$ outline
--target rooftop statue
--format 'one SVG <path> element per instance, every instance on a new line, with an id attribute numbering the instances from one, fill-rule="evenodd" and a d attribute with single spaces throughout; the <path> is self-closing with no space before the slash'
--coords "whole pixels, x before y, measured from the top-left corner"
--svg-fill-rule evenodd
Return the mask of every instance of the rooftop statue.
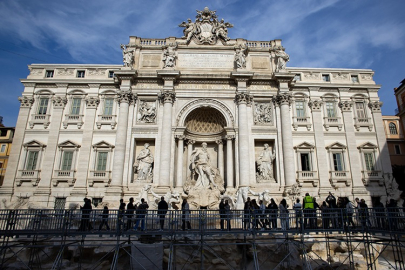
<path id="1" fill-rule="evenodd" d="M 286 53 L 285 52 L 283 48 L 280 48 L 276 50 L 275 53 L 277 57 L 277 61 L 276 72 L 281 72 L 285 71 L 286 67 L 286 64 L 289 60 L 289 55 Z"/>
<path id="2" fill-rule="evenodd" d="M 181 38 L 186 39 L 186 45 L 192 40 L 197 44 L 207 44 L 212 45 L 216 44 L 219 39 L 221 42 L 225 43 L 231 39 L 228 36 L 228 29 L 234 26 L 229 23 L 224 21 L 224 19 L 218 22 L 216 11 L 211 11 L 207 6 L 201 11 L 197 10 L 197 14 L 195 22 L 190 19 L 187 20 L 187 22 L 184 21 L 178 26 L 186 28 L 183 30 L 184 36 Z"/>
<path id="3" fill-rule="evenodd" d="M 134 54 L 133 56 L 134 49 L 130 50 L 126 45 L 121 44 L 121 48 L 123 52 L 123 58 L 124 66 L 126 67 L 130 67 L 132 68 L 134 61 Z"/>

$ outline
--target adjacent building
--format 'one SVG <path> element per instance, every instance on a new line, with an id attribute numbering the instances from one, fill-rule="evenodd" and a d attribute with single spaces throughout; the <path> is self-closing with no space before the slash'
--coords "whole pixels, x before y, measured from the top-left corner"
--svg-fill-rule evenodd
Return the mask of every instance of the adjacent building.
<path id="1" fill-rule="evenodd" d="M 4 179 L 7 166 L 11 148 L 12 143 L 15 129 L 14 127 L 5 127 L 2 123 L 2 117 L 0 117 L 0 186 L 2 186 Z"/>

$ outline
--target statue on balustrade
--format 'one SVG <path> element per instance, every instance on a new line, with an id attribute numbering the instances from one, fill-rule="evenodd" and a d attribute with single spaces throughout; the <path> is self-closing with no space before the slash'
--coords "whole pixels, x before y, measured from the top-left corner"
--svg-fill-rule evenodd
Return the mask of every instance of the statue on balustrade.
<path id="1" fill-rule="evenodd" d="M 273 153 L 269 148 L 269 147 L 268 143 L 264 144 L 264 149 L 260 154 L 258 160 L 256 161 L 257 165 L 257 172 L 256 174 L 258 183 L 259 182 L 264 182 L 274 180 L 273 166 L 273 162 L 275 158 L 275 151 L 273 148 Z"/>
<path id="2" fill-rule="evenodd" d="M 277 61 L 276 72 L 280 72 L 285 71 L 286 67 L 286 63 L 289 61 L 289 55 L 281 48 L 277 50 L 276 49 L 275 53 L 277 57 Z"/>
<path id="3" fill-rule="evenodd" d="M 142 181 L 152 181 L 153 175 L 153 165 L 154 159 L 151 153 L 149 148 L 150 144 L 149 143 L 145 143 L 144 145 L 144 149 L 140 151 L 139 155 L 137 156 L 133 166 L 134 168 L 134 172 L 138 174 L 136 179 Z"/>
<path id="4" fill-rule="evenodd" d="M 133 56 L 134 49 L 130 50 L 128 48 L 126 45 L 121 44 L 121 48 L 123 53 L 123 58 L 124 66 L 126 67 L 130 67 L 132 68 L 134 60 L 134 54 Z"/>

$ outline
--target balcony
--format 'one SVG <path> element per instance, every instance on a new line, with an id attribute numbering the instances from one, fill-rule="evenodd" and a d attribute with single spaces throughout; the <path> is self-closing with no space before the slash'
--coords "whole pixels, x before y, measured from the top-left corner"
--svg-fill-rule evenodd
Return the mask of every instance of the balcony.
<path id="1" fill-rule="evenodd" d="M 355 117 L 354 120 L 354 125 L 357 131 L 361 130 L 360 129 L 360 127 L 366 127 L 370 130 L 368 131 L 372 131 L 373 124 L 370 118 L 361 118 Z"/>
<path id="2" fill-rule="evenodd" d="M 318 176 L 317 171 L 297 171 L 297 178 L 298 184 L 301 188 L 304 185 L 310 184 L 314 187 L 317 187 L 319 183 L 319 179 Z"/>
<path id="3" fill-rule="evenodd" d="M 293 117 L 293 127 L 296 132 L 298 128 L 298 127 L 302 126 L 306 127 L 309 132 L 311 130 L 312 125 L 309 120 L 309 117 Z"/>
<path id="4" fill-rule="evenodd" d="M 102 125 L 111 125 L 111 129 L 115 129 L 116 124 L 117 124 L 116 120 L 117 116 L 115 115 L 98 115 L 98 119 L 96 123 L 98 129 L 100 129 Z"/>
<path id="5" fill-rule="evenodd" d="M 326 130 L 327 131 L 328 131 L 330 127 L 338 127 L 338 130 L 341 131 L 343 126 L 341 122 L 341 118 L 339 117 L 324 117 L 324 126 Z"/>
<path id="6" fill-rule="evenodd" d="M 65 115 L 65 121 L 63 121 L 63 126 L 65 129 L 69 126 L 67 125 L 77 125 L 77 128 L 80 129 L 81 129 L 82 125 L 84 124 L 83 119 L 84 116 L 82 115 L 78 115 L 69 114 Z"/>
<path id="7" fill-rule="evenodd" d="M 383 186 L 384 184 L 384 179 L 382 173 L 382 171 L 362 171 L 362 180 L 364 185 L 367 186 L 371 183 L 374 182 L 378 183 L 379 186 Z"/>
<path id="8" fill-rule="evenodd" d="M 338 183 L 343 183 L 347 186 L 350 186 L 350 175 L 349 171 L 330 171 L 330 182 L 332 187 L 336 187 Z"/>
<path id="9" fill-rule="evenodd" d="M 108 187 L 111 181 L 111 171 L 90 171 L 89 179 L 88 179 L 90 188 L 91 187 L 93 187 L 95 183 L 100 183 L 104 185 L 106 187 Z"/>
<path id="10" fill-rule="evenodd" d="M 40 180 L 40 174 L 41 170 L 18 170 L 16 181 L 17 186 L 21 186 L 24 182 L 31 183 L 32 183 L 33 186 L 37 186 Z"/>
<path id="11" fill-rule="evenodd" d="M 55 170 L 54 173 L 52 181 L 53 186 L 57 187 L 59 183 L 64 182 L 68 183 L 69 187 L 73 186 L 76 180 L 75 175 L 76 171 L 74 170 Z"/>
<path id="12" fill-rule="evenodd" d="M 52 115 L 46 114 L 33 114 L 31 117 L 31 121 L 29 121 L 29 125 L 31 129 L 37 124 L 42 124 L 46 130 L 48 127 L 50 123 L 50 116 Z"/>

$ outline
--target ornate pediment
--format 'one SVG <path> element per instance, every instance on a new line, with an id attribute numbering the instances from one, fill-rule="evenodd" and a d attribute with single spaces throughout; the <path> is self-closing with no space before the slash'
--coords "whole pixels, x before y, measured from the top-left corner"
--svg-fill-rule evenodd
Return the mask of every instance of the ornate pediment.
<path id="1" fill-rule="evenodd" d="M 336 142 L 326 147 L 326 149 L 331 149 L 329 150 L 336 149 L 346 149 L 346 146 L 338 142 Z"/>
<path id="2" fill-rule="evenodd" d="M 296 149 L 314 149 L 315 147 L 314 145 L 307 142 L 304 142 L 294 147 Z"/>
<path id="3" fill-rule="evenodd" d="M 107 142 L 106 143 L 103 139 L 103 141 L 101 141 L 93 145 L 93 148 L 107 148 L 111 149 L 115 147 L 115 146 L 112 145 Z"/>
<path id="4" fill-rule="evenodd" d="M 59 148 L 80 148 L 80 145 L 77 144 L 69 140 L 67 140 L 63 142 L 58 145 Z"/>
<path id="5" fill-rule="evenodd" d="M 28 142 L 23 144 L 24 147 L 27 148 L 42 148 L 46 147 L 46 145 L 36 140 L 32 140 Z"/>
<path id="6" fill-rule="evenodd" d="M 358 145 L 358 149 L 374 149 L 378 148 L 377 145 L 374 144 L 370 142 L 365 142 L 367 143 L 364 143 L 359 146 Z"/>
<path id="7" fill-rule="evenodd" d="M 192 39 L 198 45 L 207 44 L 212 45 L 216 44 L 219 39 L 224 43 L 230 40 L 228 36 L 228 28 L 232 28 L 234 26 L 226 21 L 225 23 L 223 18 L 219 21 L 215 11 L 211 11 L 207 6 L 201 11 L 197 10 L 197 14 L 195 22 L 188 18 L 187 22 L 183 21 L 179 26 L 184 28 L 183 32 L 185 36 L 181 37 L 186 40 L 187 45 Z"/>

